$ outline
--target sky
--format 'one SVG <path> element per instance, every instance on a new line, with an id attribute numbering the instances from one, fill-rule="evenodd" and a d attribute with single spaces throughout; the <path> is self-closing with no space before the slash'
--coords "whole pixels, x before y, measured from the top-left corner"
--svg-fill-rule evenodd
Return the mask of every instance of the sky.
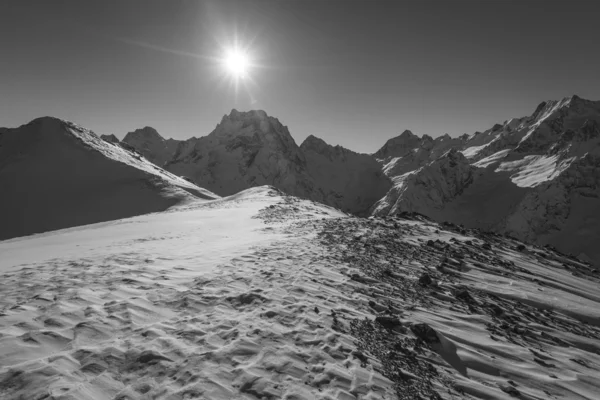
<path id="1" fill-rule="evenodd" d="M 241 111 L 260 108 L 286 125 L 299 145 L 310 134 L 359 152 L 374 152 L 391 138 L 408 129 L 419 135 L 457 135 L 482 131 L 511 118 L 530 115 L 541 101 L 575 95 L 600 101 L 599 1 L 490 0 L 470 1 L 399 1 L 308 0 L 300 1 L 154 0 L 52 1 L 7 0 L 0 2 L 0 127 L 16 127 L 38 117 L 50 115 L 70 120 L 101 134 L 114 134 L 121 138 L 128 132 L 146 126 L 153 126 L 161 135 L 178 139 L 205 136 L 234 108 Z M 221 58 L 236 43 L 245 48 L 253 63 L 246 77 L 237 81 L 223 69 Z"/>

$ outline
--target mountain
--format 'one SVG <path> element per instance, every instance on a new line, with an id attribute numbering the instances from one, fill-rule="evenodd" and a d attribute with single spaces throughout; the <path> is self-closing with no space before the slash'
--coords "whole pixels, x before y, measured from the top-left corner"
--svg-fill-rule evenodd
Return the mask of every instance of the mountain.
<path id="1" fill-rule="evenodd" d="M 363 214 L 391 188 L 391 181 L 386 177 L 377 161 L 367 154 L 362 154 L 351 151 L 340 146 L 332 146 L 310 134 L 300 147 L 306 159 L 307 171 L 313 178 L 317 187 L 323 192 L 325 203 L 356 214 Z"/>
<path id="2" fill-rule="evenodd" d="M 511 119 L 488 130 L 448 141 L 452 151 L 437 159 L 425 143 L 432 142 L 427 138 L 417 138 L 404 133 L 404 140 L 391 141 L 409 145 L 385 146 L 377 154 L 389 157 L 380 161 L 386 174 L 393 180 L 394 186 L 371 210 L 374 215 L 388 215 L 407 211 L 420 213 L 441 221 L 449 221 L 470 227 L 496 231 L 535 243 L 553 245 L 563 252 L 576 254 L 600 264 L 600 252 L 595 245 L 600 237 L 600 188 L 599 184 L 600 172 L 600 102 L 585 100 L 573 95 L 558 101 L 542 102 L 530 116 Z"/>
<path id="3" fill-rule="evenodd" d="M 197 184 L 223 196 L 230 195 L 251 187 L 265 185 L 272 185 L 290 194 L 323 202 L 324 199 L 306 169 L 306 159 L 286 128 L 276 118 L 270 117 L 263 111 L 240 112 L 233 109 L 230 114 L 224 116 L 213 132 L 204 137 L 190 139 L 179 143 L 172 158 L 166 163 L 165 168 L 177 175 L 189 177 Z"/>
<path id="4" fill-rule="evenodd" d="M 272 185 L 287 193 L 327 204 L 348 212 L 357 213 L 366 213 L 374 202 L 386 193 L 391 185 L 388 178 L 382 173 L 379 164 L 369 155 L 356 153 L 338 146 L 334 147 L 311 135 L 301 146 L 297 145 L 286 127 L 277 119 L 269 116 L 262 110 L 242 112 L 233 109 L 230 114 L 224 116 L 213 132 L 206 136 L 178 142 L 171 158 L 164 164 L 164 168 L 220 195 L 226 196 L 254 186 Z M 136 130 L 137 135 L 128 134 L 124 141 L 151 160 L 163 160 L 167 157 L 161 136 L 153 129 Z"/>
<path id="5" fill-rule="evenodd" d="M 434 161 L 445 154 L 448 150 L 462 147 L 465 141 L 465 137 L 457 138 L 452 138 L 447 134 L 434 139 L 427 135 L 420 137 L 407 130 L 400 135 L 387 141 L 382 148 L 372 155 L 382 164 L 383 171 L 390 178 L 396 177 L 417 169 L 429 163 Z"/>
<path id="6" fill-rule="evenodd" d="M 180 203 L 200 199 L 213 199 L 217 196 L 157 167 L 139 156 L 100 138 L 96 134 L 73 123 L 50 117 L 42 117 L 18 128 L 2 130 L 0 134 L 0 186 L 4 193 L 0 198 L 0 208 L 2 215 L 0 226 L 0 240 L 8 238 L 98 222 L 106 221 L 164 210 Z"/>
<path id="7" fill-rule="evenodd" d="M 110 143 L 119 144 L 120 142 L 120 140 L 113 134 L 109 134 L 111 135 L 100 135 L 100 138 Z"/>
<path id="8" fill-rule="evenodd" d="M 572 96 L 563 99 L 541 102 L 530 116 L 511 118 L 484 131 L 453 138 L 446 134 L 435 139 L 428 135 L 418 136 L 408 130 L 389 140 L 373 155 L 359 154 L 338 146 L 331 146 L 312 134 L 298 147 L 286 127 L 263 111 L 238 112 L 234 110 L 207 136 L 179 142 L 170 159 L 162 138 L 153 129 L 141 130 L 133 144 L 136 150 L 159 163 L 163 162 L 166 169 L 220 195 L 229 195 L 250 187 L 268 184 L 291 194 L 327 204 L 358 215 L 392 215 L 407 211 L 420 213 L 435 219 L 508 234 L 534 243 L 552 245 L 600 264 L 600 253 L 592 243 L 600 232 L 594 210 L 599 193 L 596 187 L 596 159 L 600 118 L 600 103 Z"/>
<path id="9" fill-rule="evenodd" d="M 597 400 L 600 392 L 600 318 L 599 271 L 552 249 L 525 244 L 512 238 L 437 223 L 417 215 L 380 218 L 356 218 L 319 203 L 288 196 L 273 187 L 251 188 L 229 197 L 108 223 L 85 226 L 0 243 L 0 396 L 3 400 L 34 399 L 78 400 L 121 399 L 141 400 L 208 399 L 220 400 L 295 399 L 468 400 L 549 399 Z M 452 153 L 444 159 L 460 161 L 460 156 Z"/>
<path id="10" fill-rule="evenodd" d="M 145 127 L 132 132 L 128 132 L 123 139 L 122 143 L 129 145 L 151 162 L 163 168 L 164 164 L 172 158 L 180 142 L 180 141 L 173 139 L 164 139 L 154 128 L 149 127 Z"/>

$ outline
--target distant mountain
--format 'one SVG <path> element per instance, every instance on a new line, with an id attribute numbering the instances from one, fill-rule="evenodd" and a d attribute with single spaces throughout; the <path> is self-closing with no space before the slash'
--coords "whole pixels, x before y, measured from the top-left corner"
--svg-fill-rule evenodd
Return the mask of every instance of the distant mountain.
<path id="1" fill-rule="evenodd" d="M 441 221 L 445 220 L 463 224 L 467 227 L 480 228 L 505 233 L 530 242 L 553 245 L 563 252 L 572 253 L 600 264 L 600 249 L 596 245 L 600 240 L 600 102 L 584 100 L 575 95 L 561 100 L 541 103 L 531 116 L 511 119 L 486 131 L 455 139 L 446 140 L 451 151 L 438 159 L 427 144 L 430 140 L 405 133 L 375 154 L 388 157 L 380 160 L 384 170 L 394 183 L 393 188 L 372 207 L 373 215 L 388 215 L 408 211 L 415 211 Z"/>
<path id="2" fill-rule="evenodd" d="M 100 135 L 100 138 L 110 143 L 119 144 L 120 142 L 120 140 L 113 134 L 109 134 L 111 135 Z"/>
<path id="3" fill-rule="evenodd" d="M 240 112 L 233 110 L 229 115 L 225 115 L 215 129 L 208 136 L 190 139 L 179 143 L 172 157 L 164 167 L 175 174 L 189 177 L 196 183 L 223 196 L 230 195 L 253 186 L 272 185 L 290 194 L 313 199 L 323 203 L 324 199 L 306 168 L 306 159 L 286 128 L 275 118 L 270 117 L 263 111 Z"/>
<path id="4" fill-rule="evenodd" d="M 129 145 L 141 154 L 147 159 L 158 166 L 163 167 L 166 162 L 171 160 L 180 141 L 173 139 L 165 139 L 153 128 L 149 127 L 145 127 L 128 133 L 125 136 L 122 143 Z"/>
<path id="5" fill-rule="evenodd" d="M 357 153 L 339 146 L 331 146 L 315 136 L 311 135 L 301 144 L 300 148 L 304 154 L 308 172 L 313 178 L 317 186 L 324 196 L 326 203 L 353 213 L 363 214 L 391 188 L 391 181 L 386 177 L 377 161 L 369 155 Z"/>
<path id="6" fill-rule="evenodd" d="M 70 122 L 50 117 L 43 117 L 17 128 L 0 130 L 0 185 L 3 194 L 0 198 L 0 240 L 25 235 L 98 222 L 113 220 L 163 210 L 186 201 L 218 198 L 213 193 L 198 187 L 157 167 L 138 155 L 102 139 L 92 132 Z"/>
<path id="7" fill-rule="evenodd" d="M 224 116 L 213 132 L 206 136 L 182 141 L 163 139 L 153 128 L 145 128 L 128 134 L 120 146 L 133 149 L 164 168 L 220 195 L 229 195 L 253 186 L 272 185 L 287 193 L 321 202 L 358 215 L 391 215 L 407 211 L 415 211 L 435 219 L 508 234 L 541 245 L 552 244 L 562 251 L 593 260 L 600 265 L 600 250 L 594 245 L 600 237 L 600 213 L 597 157 L 599 152 L 600 103 L 573 96 L 556 101 L 542 101 L 530 116 L 513 118 L 484 131 L 453 138 L 446 134 L 436 138 L 426 135 L 418 136 L 408 130 L 389 140 L 373 155 L 356 153 L 338 146 L 331 146 L 312 134 L 298 147 L 286 127 L 263 111 L 240 112 L 236 110 Z"/>
<path id="8" fill-rule="evenodd" d="M 163 164 L 164 168 L 180 176 L 184 176 L 197 184 L 223 196 L 230 195 L 250 187 L 265 185 L 272 185 L 287 193 L 321 202 L 351 213 L 366 213 L 372 204 L 384 195 L 391 186 L 389 179 L 383 174 L 377 161 L 367 154 L 359 154 L 337 146 L 333 147 L 311 135 L 299 148 L 285 126 L 277 119 L 269 116 L 262 110 L 243 112 L 232 110 L 230 114 L 224 116 L 213 132 L 206 136 L 178 142 L 172 156 Z M 167 158 L 170 150 L 165 151 L 164 140 L 156 131 L 149 127 L 126 136 L 123 142 L 126 142 L 150 160 L 161 162 Z"/>

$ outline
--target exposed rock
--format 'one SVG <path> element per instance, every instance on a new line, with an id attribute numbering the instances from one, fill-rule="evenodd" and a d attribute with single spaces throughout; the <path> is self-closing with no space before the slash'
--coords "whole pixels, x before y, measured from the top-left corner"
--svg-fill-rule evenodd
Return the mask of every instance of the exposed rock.
<path id="1" fill-rule="evenodd" d="M 423 273 L 419 278 L 419 284 L 422 286 L 428 286 L 432 284 L 433 282 L 433 281 L 431 277 L 428 273 Z"/>
<path id="2" fill-rule="evenodd" d="M 401 326 L 401 323 L 399 319 L 395 317 L 387 316 L 380 316 L 376 317 L 375 321 L 381 325 L 389 329 L 392 329 L 396 327 Z"/>
<path id="3" fill-rule="evenodd" d="M 438 336 L 436 331 L 426 323 L 417 323 L 419 324 L 414 324 L 409 328 L 419 339 L 428 344 L 433 344 L 440 343 L 440 339 Z"/>

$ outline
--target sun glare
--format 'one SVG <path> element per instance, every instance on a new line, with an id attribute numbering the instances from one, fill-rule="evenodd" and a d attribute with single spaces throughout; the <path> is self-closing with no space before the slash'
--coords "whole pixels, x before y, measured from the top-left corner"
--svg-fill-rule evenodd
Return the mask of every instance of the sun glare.
<path id="1" fill-rule="evenodd" d="M 224 65 L 227 70 L 233 77 L 238 78 L 243 78 L 247 75 L 250 64 L 248 56 L 242 51 L 238 49 L 233 49 L 228 51 L 224 60 Z"/>

